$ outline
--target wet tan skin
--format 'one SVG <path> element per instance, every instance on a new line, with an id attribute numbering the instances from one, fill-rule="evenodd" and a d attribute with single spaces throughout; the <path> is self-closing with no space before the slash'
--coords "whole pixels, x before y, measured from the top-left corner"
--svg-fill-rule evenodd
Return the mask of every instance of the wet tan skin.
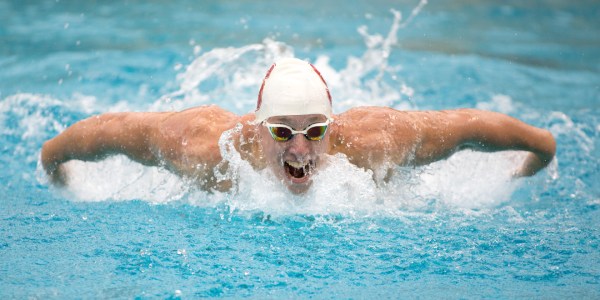
<path id="1" fill-rule="evenodd" d="M 442 111 L 400 111 L 383 107 L 359 107 L 335 116 L 323 141 L 310 141 L 298 134 L 286 142 L 275 142 L 265 126 L 252 124 L 254 114 L 239 116 L 213 105 L 194 108 L 179 112 L 149 113 L 108 113 L 80 121 L 43 145 L 41 156 L 42 165 L 54 184 L 64 185 L 69 177 L 63 163 L 72 160 L 97 161 L 114 154 L 124 154 L 134 161 L 150 166 L 161 166 L 181 176 L 194 179 L 204 190 L 227 190 L 232 186 L 230 181 L 217 181 L 214 176 L 215 168 L 226 169 L 228 163 L 222 163 L 218 142 L 223 132 L 241 123 L 241 131 L 234 131 L 232 137 L 236 150 L 256 169 L 271 168 L 276 176 L 294 193 L 304 193 L 311 185 L 310 175 L 324 165 L 323 154 L 344 153 L 352 164 L 376 172 L 391 171 L 395 165 L 418 166 L 447 158 L 457 151 L 468 148 L 480 151 L 524 150 L 530 152 L 521 166 L 515 168 L 515 177 L 531 176 L 546 166 L 554 158 L 556 143 L 550 132 L 526 124 L 516 119 L 499 113 L 470 109 Z M 326 116 L 318 115 L 282 116 L 268 118 L 269 123 L 282 123 L 301 131 L 311 124 L 324 121 Z M 309 163 L 310 169 L 305 179 L 292 179 L 286 169 L 283 162 Z"/>

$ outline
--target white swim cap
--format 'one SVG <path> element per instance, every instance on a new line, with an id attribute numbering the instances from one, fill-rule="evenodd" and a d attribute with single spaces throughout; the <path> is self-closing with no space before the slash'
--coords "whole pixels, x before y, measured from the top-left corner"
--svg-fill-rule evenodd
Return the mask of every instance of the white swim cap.
<path id="1" fill-rule="evenodd" d="M 331 97 L 326 83 L 317 69 L 311 64 L 305 61 L 293 58 L 286 58 L 278 61 L 271 66 L 264 79 L 258 95 L 255 123 L 259 123 L 273 116 L 296 115 L 321 114 L 331 120 L 332 108 Z"/>

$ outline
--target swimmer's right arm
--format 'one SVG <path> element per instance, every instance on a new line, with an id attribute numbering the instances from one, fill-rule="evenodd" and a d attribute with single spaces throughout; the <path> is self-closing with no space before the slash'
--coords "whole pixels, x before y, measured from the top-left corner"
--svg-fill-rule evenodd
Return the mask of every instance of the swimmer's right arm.
<path id="1" fill-rule="evenodd" d="M 178 112 L 148 113 L 110 113 L 92 117 L 74 124 L 63 132 L 43 145 L 41 156 L 42 165 L 52 182 L 58 185 L 64 185 L 66 177 L 64 163 L 70 160 L 97 161 L 114 154 L 124 154 L 132 160 L 147 166 L 162 166 L 178 175 L 198 179 L 201 185 L 207 189 L 216 188 L 222 190 L 226 183 L 220 183 L 214 176 L 214 168 L 218 166 L 222 160 L 218 143 L 223 132 L 230 129 L 236 124 L 245 123 L 254 118 L 253 113 L 240 117 L 217 106 L 212 105 L 193 108 Z M 235 146 L 243 157 L 253 162 L 252 153 L 256 150 L 252 143 L 241 144 L 239 136 L 234 135 Z M 251 137 L 254 126 L 244 126 L 244 136 Z"/>
<path id="2" fill-rule="evenodd" d="M 169 114 L 165 113 L 108 113 L 88 118 L 78 122 L 71 126 L 54 138 L 44 143 L 41 153 L 41 162 L 44 169 L 49 176 L 52 182 L 58 185 L 64 185 L 66 178 L 65 170 L 62 164 L 71 160 L 96 161 L 113 154 L 125 154 L 131 159 L 146 165 L 157 165 L 159 161 L 158 157 L 153 153 L 151 144 L 156 130 L 156 124 Z"/>

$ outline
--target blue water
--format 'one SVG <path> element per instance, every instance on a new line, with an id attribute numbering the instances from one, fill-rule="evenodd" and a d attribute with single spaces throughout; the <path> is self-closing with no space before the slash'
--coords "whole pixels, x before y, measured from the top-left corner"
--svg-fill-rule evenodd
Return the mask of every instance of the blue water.
<path id="1" fill-rule="evenodd" d="M 166 2 L 110 1 L 0 1 L 0 297 L 7 298 L 196 298 L 200 297 L 311 298 L 600 298 L 600 117 L 600 5 L 593 1 L 543 1 L 511 2 L 431 1 L 409 17 L 419 1 L 374 1 L 352 5 L 321 1 L 292 3 L 235 1 L 209 2 L 179 0 Z M 331 157 L 337 163 L 317 175 L 319 181 L 305 197 L 292 197 L 266 173 L 254 171 L 233 153 L 223 153 L 230 161 L 238 189 L 225 194 L 202 192 L 161 168 L 146 168 L 119 156 L 95 163 L 69 162 L 70 185 L 62 191 L 49 186 L 38 164 L 41 144 L 81 118 L 108 111 L 167 111 L 213 102 L 239 114 L 253 111 L 259 82 L 273 59 L 292 55 L 315 62 L 330 84 L 336 114 L 356 105 L 384 105 L 402 109 L 444 109 L 471 107 L 503 112 L 552 131 L 558 141 L 557 159 L 545 170 L 531 179 L 510 180 L 510 173 L 524 155 L 518 152 L 488 153 L 461 152 L 447 160 L 421 168 L 400 168 L 389 184 L 376 186 L 368 173 L 349 164 L 343 157 Z"/>

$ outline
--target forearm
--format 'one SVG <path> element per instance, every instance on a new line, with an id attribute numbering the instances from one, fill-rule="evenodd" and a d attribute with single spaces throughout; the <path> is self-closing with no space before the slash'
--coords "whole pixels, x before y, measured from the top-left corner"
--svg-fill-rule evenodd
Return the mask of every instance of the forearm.
<path id="1" fill-rule="evenodd" d="M 535 174 L 540 170 L 546 167 L 554 158 L 556 150 L 556 141 L 549 131 L 538 128 L 533 128 L 532 131 L 523 148 L 518 150 L 524 150 L 530 152 L 523 163 L 520 169 L 515 174 L 516 177 L 531 176 Z"/>
<path id="2" fill-rule="evenodd" d="M 48 174 L 52 174 L 61 164 L 72 159 L 78 159 L 89 160 L 90 156 L 93 157 L 98 155 L 99 149 L 92 144 L 82 142 L 82 140 L 91 141 L 97 140 L 93 137 L 98 133 L 93 130 L 85 130 L 91 122 L 88 118 L 73 125 L 55 137 L 45 142 L 42 148 L 41 155 L 41 159 L 42 165 Z M 89 153 L 91 149 L 94 153 Z"/>
<path id="3" fill-rule="evenodd" d="M 549 164 L 555 155 L 556 143 L 552 135 L 549 131 L 529 125 L 519 120 L 500 113 L 471 109 L 461 109 L 456 110 L 437 112 L 421 112 L 413 114 L 416 126 L 422 130 L 416 136 L 421 143 L 415 153 L 415 165 L 424 164 L 443 159 L 462 149 L 470 149 L 487 152 L 511 150 L 518 150 L 530 152 L 520 169 L 516 172 L 516 176 L 531 176 Z"/>
<path id="4" fill-rule="evenodd" d="M 54 138 L 44 143 L 41 154 L 41 163 L 48 174 L 52 174 L 61 164 L 70 160 L 96 161 L 109 155 L 119 153 L 124 154 L 137 161 L 150 165 L 155 159 L 147 144 L 148 134 L 144 124 L 136 120 L 136 114 L 126 113 L 106 114 L 89 118 L 73 125 Z"/>
<path id="5" fill-rule="evenodd" d="M 502 114 L 490 112 L 485 112 L 475 128 L 475 134 L 471 137 L 470 144 L 479 150 L 486 151 L 518 150 L 530 152 L 524 162 L 520 169 L 516 172 L 516 176 L 531 176 L 548 165 L 552 160 L 556 151 L 556 141 L 549 131 L 529 125 L 519 120 Z"/>

